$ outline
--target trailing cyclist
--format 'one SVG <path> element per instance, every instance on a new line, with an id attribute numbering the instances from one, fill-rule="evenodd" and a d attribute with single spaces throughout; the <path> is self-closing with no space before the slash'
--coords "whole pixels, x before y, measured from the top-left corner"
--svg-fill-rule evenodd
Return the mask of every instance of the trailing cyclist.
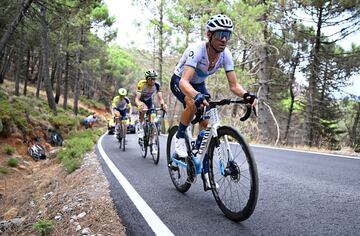
<path id="1" fill-rule="evenodd" d="M 112 101 L 111 108 L 111 112 L 113 117 L 119 117 L 120 121 L 126 120 L 129 118 L 130 120 L 130 116 L 128 117 L 127 115 L 129 109 L 129 111 L 130 115 L 132 112 L 132 108 L 130 100 L 126 95 L 127 95 L 127 90 L 124 88 L 120 88 L 118 91 L 118 96 L 115 96 Z M 117 137 L 119 130 L 119 124 L 118 120 L 116 120 L 115 131 L 115 137 Z M 126 122 L 119 122 L 122 124 L 122 129 L 125 133 L 127 129 L 126 125 Z"/>
<path id="2" fill-rule="evenodd" d="M 236 75 L 234 71 L 234 65 L 231 52 L 226 48 L 227 44 L 231 37 L 233 29 L 233 24 L 230 18 L 223 14 L 219 14 L 211 17 L 208 21 L 206 27 L 206 32 L 208 39 L 207 43 L 203 41 L 190 46 L 185 50 L 176 67 L 170 83 L 172 93 L 176 96 L 178 100 L 182 102 L 185 108 L 181 115 L 175 142 L 175 151 L 178 156 L 186 158 L 188 155 L 185 139 L 185 133 L 186 129 L 193 118 L 198 108 L 209 105 L 205 98 L 210 96 L 206 88 L 205 81 L 207 77 L 213 74 L 222 67 L 224 68 L 231 92 L 238 96 L 242 97 L 247 100 L 249 104 L 255 105 L 256 96 L 246 91 L 237 81 Z M 207 126 L 206 121 L 202 120 L 199 125 L 203 128 Z"/>
<path id="3" fill-rule="evenodd" d="M 144 128 L 143 130 L 144 123 L 144 119 L 145 111 L 154 108 L 153 98 L 155 93 L 157 94 L 158 100 L 160 104 L 162 109 L 167 110 L 167 107 L 164 101 L 160 84 L 156 80 L 157 76 L 157 72 L 152 69 L 145 71 L 145 79 L 138 82 L 137 86 L 137 90 L 135 99 L 135 103 L 137 108 L 139 112 L 139 120 L 140 122 L 138 134 L 139 138 L 139 143 L 141 143 L 144 137 Z M 157 151 L 156 148 L 151 149 L 154 155 Z"/>

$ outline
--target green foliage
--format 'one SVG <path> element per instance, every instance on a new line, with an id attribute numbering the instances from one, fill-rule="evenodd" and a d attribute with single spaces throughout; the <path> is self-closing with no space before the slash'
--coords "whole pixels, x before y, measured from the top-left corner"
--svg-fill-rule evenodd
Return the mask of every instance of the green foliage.
<path id="1" fill-rule="evenodd" d="M 284 111 L 288 112 L 291 104 L 291 98 L 285 98 L 281 100 L 282 108 L 283 106 Z M 302 107 L 300 103 L 296 100 L 295 101 L 293 105 L 293 112 L 296 113 L 302 111 Z"/>
<path id="2" fill-rule="evenodd" d="M 10 155 L 14 153 L 16 149 L 12 146 L 7 144 L 5 144 L 3 148 L 3 151 L 8 155 Z"/>
<path id="3" fill-rule="evenodd" d="M 4 167 L 0 167 L 0 173 L 3 174 L 8 174 L 10 171 L 8 168 Z"/>
<path id="4" fill-rule="evenodd" d="M 340 135 L 344 133 L 345 133 L 345 131 L 340 129 L 337 121 L 325 120 L 323 119 L 319 122 L 321 122 L 322 128 L 322 135 L 326 142 L 329 149 L 334 150 L 340 150 L 341 148 L 340 139 Z"/>
<path id="5" fill-rule="evenodd" d="M 114 44 L 108 48 L 109 59 L 107 63 L 107 74 L 111 74 L 115 77 L 119 78 L 127 74 L 130 70 L 134 68 L 134 60 L 131 56 L 130 54 L 123 50 L 118 46 Z"/>
<path id="6" fill-rule="evenodd" d="M 63 129 L 67 129 L 66 128 L 70 130 L 75 127 L 78 123 L 77 118 L 76 116 L 67 114 L 65 113 L 61 113 L 56 116 L 52 115 L 49 117 L 49 121 L 56 127 L 59 127 Z"/>
<path id="7" fill-rule="evenodd" d="M 54 222 L 52 220 L 42 219 L 38 221 L 32 226 L 33 229 L 38 231 L 41 235 L 41 236 L 45 236 L 49 234 L 50 232 L 54 227 Z"/>
<path id="8" fill-rule="evenodd" d="M 69 138 L 65 143 L 64 148 L 57 153 L 57 158 L 59 158 L 64 166 L 68 173 L 70 173 L 80 167 L 81 163 L 81 158 L 83 154 L 89 151 L 93 148 L 94 144 L 97 140 L 98 136 L 103 132 L 100 130 L 85 130 L 75 133 L 71 134 Z"/>
<path id="9" fill-rule="evenodd" d="M 17 167 L 19 163 L 19 162 L 16 158 L 12 157 L 8 159 L 7 162 L 8 166 L 13 167 Z"/>
<path id="10" fill-rule="evenodd" d="M 87 99 L 83 97 L 80 97 L 80 101 L 82 102 L 87 106 L 92 108 L 101 109 L 105 109 L 105 105 L 93 99 Z"/>
<path id="11" fill-rule="evenodd" d="M 10 97 L 0 96 L 0 119 L 2 123 L 3 128 L 1 129 L 0 133 L 7 137 L 10 133 L 10 127 L 15 126 L 23 132 L 26 132 L 28 121 L 27 123 L 26 116 L 31 115 L 37 117 L 41 115 L 43 112 L 44 107 L 48 107 L 46 102 L 42 100 L 20 96 L 21 97 Z"/>
<path id="12" fill-rule="evenodd" d="M 63 165 L 65 169 L 68 173 L 71 173 L 77 169 L 80 168 L 81 164 L 81 160 L 79 159 L 64 158 L 62 161 Z"/>

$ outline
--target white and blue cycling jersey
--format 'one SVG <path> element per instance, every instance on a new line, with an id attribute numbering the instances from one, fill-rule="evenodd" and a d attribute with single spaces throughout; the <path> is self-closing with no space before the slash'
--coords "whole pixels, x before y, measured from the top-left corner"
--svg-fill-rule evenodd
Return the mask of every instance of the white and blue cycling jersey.
<path id="1" fill-rule="evenodd" d="M 206 42 L 201 42 L 192 45 L 187 48 L 183 54 L 181 58 L 174 71 L 174 74 L 181 78 L 184 70 L 184 65 L 189 66 L 195 68 L 195 76 L 191 79 L 190 83 L 195 84 L 199 84 L 204 82 L 208 76 L 213 74 L 217 71 L 222 67 L 225 69 L 225 72 L 234 71 L 234 64 L 232 58 L 231 52 L 227 48 L 221 53 L 219 58 L 214 67 L 210 71 L 208 70 L 210 62 L 209 61 L 206 48 Z"/>

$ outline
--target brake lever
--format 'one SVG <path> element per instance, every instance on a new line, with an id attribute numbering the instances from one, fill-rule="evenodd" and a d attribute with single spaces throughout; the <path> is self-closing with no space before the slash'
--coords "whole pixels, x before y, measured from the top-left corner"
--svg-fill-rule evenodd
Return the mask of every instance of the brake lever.
<path id="1" fill-rule="evenodd" d="M 254 115 L 257 117 L 258 116 L 257 113 L 255 106 L 252 107 Z"/>
<path id="2" fill-rule="evenodd" d="M 250 116 L 252 108 L 248 106 L 247 105 L 247 109 L 246 112 L 244 116 L 240 118 L 240 121 L 243 121 L 247 120 Z"/>

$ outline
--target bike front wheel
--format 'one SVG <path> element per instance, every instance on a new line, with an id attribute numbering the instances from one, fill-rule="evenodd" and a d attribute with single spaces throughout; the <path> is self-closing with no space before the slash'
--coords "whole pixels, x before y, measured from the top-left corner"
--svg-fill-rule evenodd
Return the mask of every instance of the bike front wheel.
<path id="1" fill-rule="evenodd" d="M 250 150 L 246 142 L 240 133 L 234 129 L 230 127 L 223 126 L 218 129 L 218 137 L 212 139 L 209 148 L 209 160 L 208 164 L 209 170 L 209 179 L 214 197 L 219 207 L 226 216 L 230 219 L 237 222 L 246 220 L 250 217 L 254 210 L 257 202 L 258 192 L 258 181 L 257 166 Z"/>
<path id="2" fill-rule="evenodd" d="M 188 180 L 188 175 L 186 167 L 182 166 L 173 161 L 172 158 L 175 158 L 183 163 L 187 162 L 186 161 L 185 158 L 181 158 L 176 155 L 175 150 L 175 134 L 177 133 L 178 127 L 179 126 L 173 126 L 169 131 L 167 142 L 167 147 L 166 151 L 167 155 L 167 164 L 169 173 L 172 181 L 174 185 L 178 191 L 184 193 L 188 191 L 191 186 L 191 185 Z"/>
<path id="3" fill-rule="evenodd" d="M 151 126 L 151 130 L 153 131 L 152 143 L 150 147 L 150 152 L 152 156 L 154 163 L 156 166 L 159 162 L 160 154 L 160 149 L 158 133 L 157 129 L 155 125 L 156 124 L 152 124 Z"/>

